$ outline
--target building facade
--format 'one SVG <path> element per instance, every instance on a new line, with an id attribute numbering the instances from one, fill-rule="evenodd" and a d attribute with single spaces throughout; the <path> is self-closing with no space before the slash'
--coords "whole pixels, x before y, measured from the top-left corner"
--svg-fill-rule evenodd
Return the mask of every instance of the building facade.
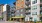
<path id="1" fill-rule="evenodd" d="M 40 10 L 40 0 L 31 0 L 31 17 L 33 17 L 33 22 L 35 20 L 39 21 L 40 19 L 39 20 Z"/>
<path id="2" fill-rule="evenodd" d="M 30 18 L 32 17 L 32 21 L 37 20 L 37 21 L 40 21 L 40 17 L 39 17 L 40 16 L 40 0 L 21 0 L 21 1 L 19 0 L 16 1 L 16 8 L 18 11 L 16 12 L 18 16 L 18 14 L 20 14 L 20 12 L 22 13 L 24 13 L 25 16 L 26 16 L 25 19 L 26 21 L 30 21 L 31 19 Z M 24 5 L 23 5 L 24 7 L 23 8 L 21 7 L 22 3 L 19 2 L 23 1 L 24 2 Z M 20 9 L 23 9 L 23 12 L 19 11 Z M 17 12 L 19 12 L 19 13 L 17 13 Z M 19 4 L 20 3 L 20 4 Z M 24 8 L 24 9 L 23 8 Z M 25 10 L 25 11 L 24 11 Z M 22 15 L 22 14 L 21 15 Z"/>
<path id="3" fill-rule="evenodd" d="M 16 9 L 19 9 L 24 8 L 25 2 L 25 0 L 17 0 L 16 3 Z"/>
<path id="4" fill-rule="evenodd" d="M 6 21 L 7 19 L 6 7 L 7 4 L 4 4 L 3 9 L 3 21 Z"/>
<path id="5" fill-rule="evenodd" d="M 4 20 L 3 19 L 3 8 L 4 4 L 0 4 L 0 21 Z"/>
<path id="6" fill-rule="evenodd" d="M 24 7 L 25 3 L 24 4 L 25 0 L 17 0 L 16 3 L 16 13 L 14 13 L 18 16 L 23 16 L 24 15 L 25 17 L 25 7 L 24 9 L 25 5 Z"/>
<path id="7" fill-rule="evenodd" d="M 10 5 L 6 5 L 7 17 L 6 15 L 7 18 L 7 22 L 9 20 L 11 16 L 10 11 Z"/>
<path id="8" fill-rule="evenodd" d="M 40 0 L 40 19 L 42 22 L 42 0 Z"/>
<path id="9" fill-rule="evenodd" d="M 31 18 L 32 18 L 32 21 L 36 20 L 36 21 L 40 21 L 40 17 L 42 16 L 42 0 L 18 0 L 16 1 L 16 5 L 15 6 L 16 6 L 16 9 L 15 12 L 14 12 L 14 7 L 11 8 L 10 10 L 10 6 L 6 4 L 6 5 L 0 5 L 0 18 L 2 16 L 3 12 L 7 11 L 7 13 L 4 18 L 1 18 L 6 21 L 6 19 L 9 20 L 11 16 L 13 17 L 15 15 L 15 16 L 25 16 L 25 21 L 31 21 Z M 14 14 L 14 13 L 16 13 Z M 2 7 L 1 6 L 2 6 Z M 7 16 L 6 15 L 7 15 Z"/>
<path id="10" fill-rule="evenodd" d="M 31 0 L 25 0 L 25 15 L 26 13 L 25 21 L 30 21 L 31 13 Z"/>
<path id="11" fill-rule="evenodd" d="M 31 16 L 32 17 L 32 21 L 36 20 L 39 21 L 40 21 L 40 16 L 39 18 L 40 14 L 40 0 L 27 0 L 25 1 L 27 6 L 25 7 L 28 7 L 29 10 L 27 11 L 30 12 L 29 15 L 25 15 L 29 18 L 26 20 L 30 21 Z"/>

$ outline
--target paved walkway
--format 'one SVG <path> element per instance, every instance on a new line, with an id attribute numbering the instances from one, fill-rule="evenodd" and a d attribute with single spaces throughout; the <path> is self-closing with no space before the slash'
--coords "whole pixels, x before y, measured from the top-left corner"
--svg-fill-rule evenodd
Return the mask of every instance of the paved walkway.
<path id="1" fill-rule="evenodd" d="M 0 23 L 23 23 L 25 22 L 20 22 L 8 21 L 0 21 Z"/>

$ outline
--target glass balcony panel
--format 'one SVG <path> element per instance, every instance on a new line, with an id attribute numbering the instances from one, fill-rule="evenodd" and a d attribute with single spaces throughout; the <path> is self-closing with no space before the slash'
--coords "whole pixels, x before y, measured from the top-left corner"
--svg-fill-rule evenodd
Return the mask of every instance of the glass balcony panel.
<path id="1" fill-rule="evenodd" d="M 24 14 L 29 15 L 32 13 L 29 12 Z"/>
<path id="2" fill-rule="evenodd" d="M 26 10 L 30 10 L 30 8 L 25 8 Z"/>

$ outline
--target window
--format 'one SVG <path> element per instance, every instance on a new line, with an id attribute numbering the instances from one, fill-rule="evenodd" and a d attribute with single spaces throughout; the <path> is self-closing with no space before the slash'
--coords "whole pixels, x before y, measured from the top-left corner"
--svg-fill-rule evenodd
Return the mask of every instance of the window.
<path id="1" fill-rule="evenodd" d="M 26 3 L 26 6 L 29 6 L 31 4 Z"/>
<path id="2" fill-rule="evenodd" d="M 40 11 L 40 14 L 42 14 L 42 11 Z"/>
<path id="3" fill-rule="evenodd" d="M 19 14 L 16 14 L 16 16 L 19 16 Z"/>
<path id="4" fill-rule="evenodd" d="M 40 16 L 42 16 L 42 10 L 40 10 Z"/>
<path id="5" fill-rule="evenodd" d="M 15 14 L 10 14 L 13 16 Z"/>
<path id="6" fill-rule="evenodd" d="M 42 5 L 40 5 L 41 10 L 42 9 Z"/>
<path id="7" fill-rule="evenodd" d="M 32 13 L 29 12 L 24 14 L 29 15 Z"/>
<path id="8" fill-rule="evenodd" d="M 39 1 L 42 3 L 42 0 Z"/>
<path id="9" fill-rule="evenodd" d="M 42 12 L 41 13 L 42 15 Z"/>
<path id="10" fill-rule="evenodd" d="M 28 8 L 28 6 L 25 7 Z"/>
<path id="11" fill-rule="evenodd" d="M 32 12 L 32 15 L 37 15 L 37 12 Z"/>
<path id="12" fill-rule="evenodd" d="M 19 12 L 19 10 L 15 11 L 18 12 Z"/>
<path id="13" fill-rule="evenodd" d="M 22 13 L 21 15 L 23 15 Z"/>
<path id="14" fill-rule="evenodd" d="M 30 21 L 32 21 L 32 19 L 34 18 L 30 17 Z"/>
<path id="15" fill-rule="evenodd" d="M 11 16 L 14 16 L 14 14 L 11 14 Z"/>
<path id="16" fill-rule="evenodd" d="M 11 14 L 14 14 L 14 12 L 11 12 Z"/>
<path id="17" fill-rule="evenodd" d="M 23 16 L 23 14 L 20 15 Z"/>
<path id="18" fill-rule="evenodd" d="M 24 4 L 21 4 L 21 8 L 23 5 Z"/>
<path id="19" fill-rule="evenodd" d="M 32 9 L 32 10 L 36 10 L 37 8 L 37 6 L 33 6 Z"/>
<path id="20" fill-rule="evenodd" d="M 23 12 L 23 9 L 21 9 L 21 12 Z"/>
<path id="21" fill-rule="evenodd" d="M 33 0 L 35 1 L 32 1 L 32 5 L 33 4 L 37 3 L 37 0 Z"/>

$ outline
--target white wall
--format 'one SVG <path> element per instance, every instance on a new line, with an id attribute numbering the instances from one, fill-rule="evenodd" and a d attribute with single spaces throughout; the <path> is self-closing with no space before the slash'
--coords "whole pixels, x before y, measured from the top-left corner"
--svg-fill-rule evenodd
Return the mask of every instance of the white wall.
<path id="1" fill-rule="evenodd" d="M 3 7 L 3 12 L 6 11 L 6 5 L 7 5 L 6 3 Z"/>
<path id="2" fill-rule="evenodd" d="M 33 22 L 35 17 L 36 19 L 37 17 L 37 21 L 39 21 L 39 18 L 40 17 L 36 16 L 40 14 L 40 0 L 37 0 L 37 3 L 36 4 L 32 4 L 32 1 L 34 0 L 31 0 L 31 15 L 33 18 Z M 37 6 L 37 10 L 32 10 L 32 6 L 36 6 L 35 5 Z M 32 12 L 37 12 L 37 15 L 33 15 L 32 16 Z"/>

